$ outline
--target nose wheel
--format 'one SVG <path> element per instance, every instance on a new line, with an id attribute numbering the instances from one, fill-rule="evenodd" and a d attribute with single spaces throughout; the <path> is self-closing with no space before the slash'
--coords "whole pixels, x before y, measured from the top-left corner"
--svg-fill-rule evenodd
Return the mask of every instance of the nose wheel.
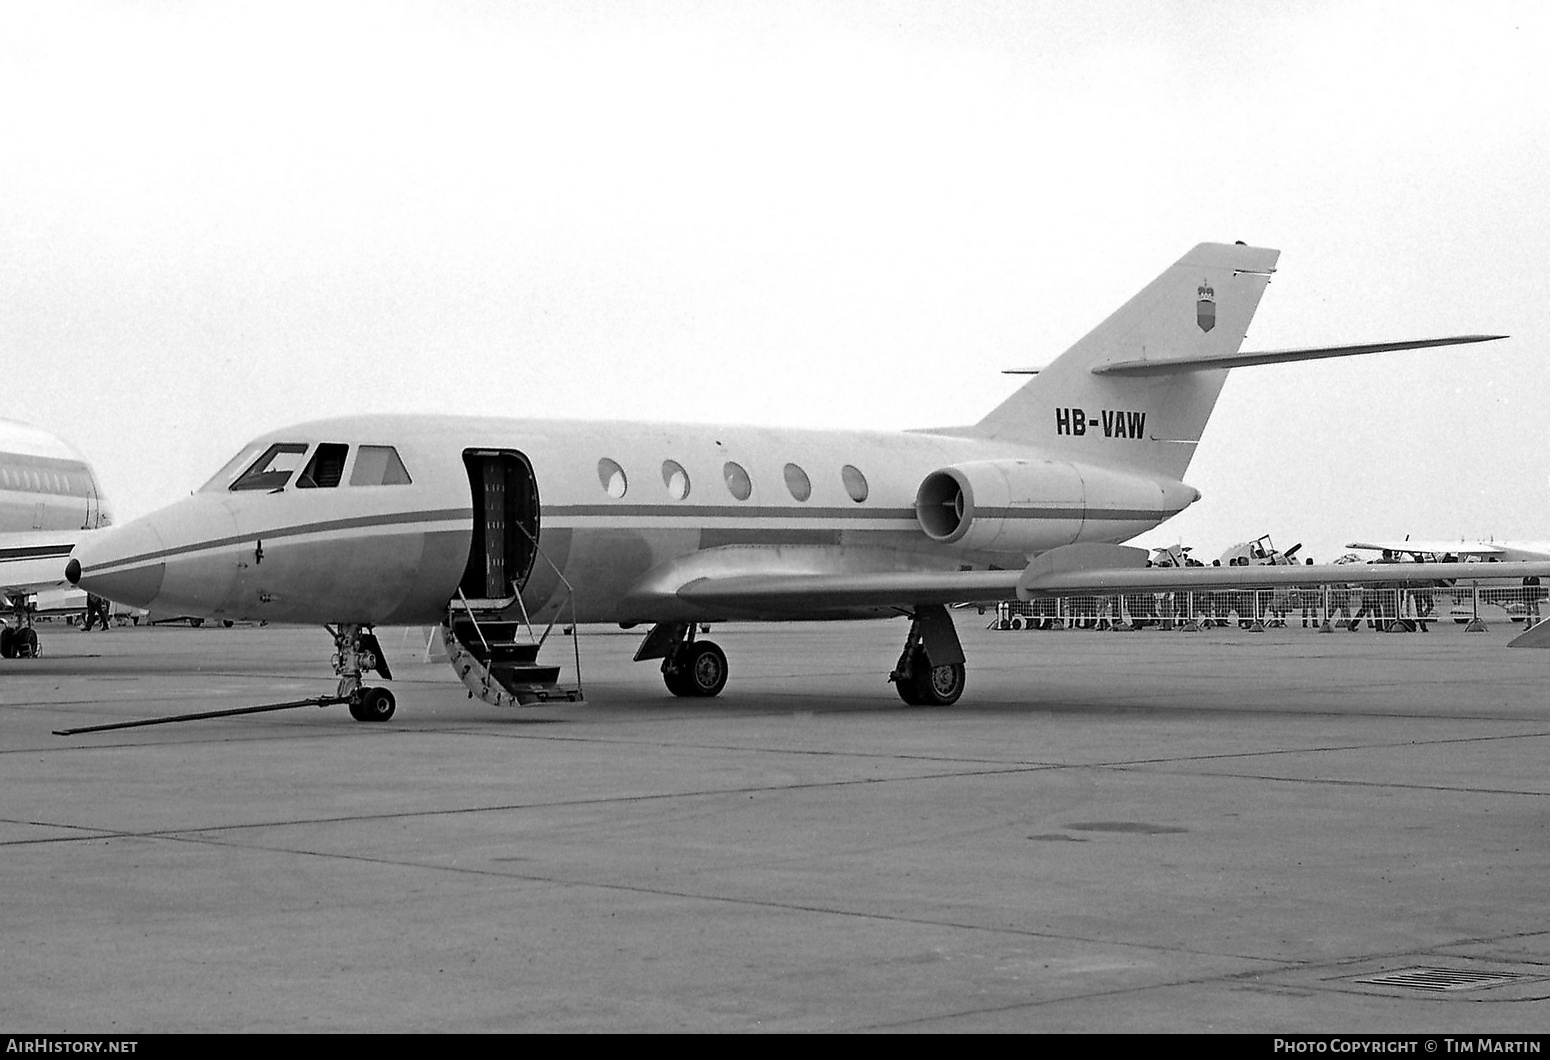
<path id="1" fill-rule="evenodd" d="M 359 689 L 349 700 L 349 712 L 355 720 L 365 722 L 384 722 L 392 717 L 396 708 L 396 700 L 391 691 L 385 688 L 376 687 Z"/>

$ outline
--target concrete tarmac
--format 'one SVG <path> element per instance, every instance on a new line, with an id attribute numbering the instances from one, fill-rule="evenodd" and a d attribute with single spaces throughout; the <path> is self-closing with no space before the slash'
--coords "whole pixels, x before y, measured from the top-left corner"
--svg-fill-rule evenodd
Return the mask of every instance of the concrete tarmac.
<path id="1" fill-rule="evenodd" d="M 733 678 L 716 701 L 671 699 L 653 665 L 629 662 L 643 631 L 585 630 L 581 641 L 587 704 L 501 711 L 472 701 L 414 631 L 379 630 L 395 672 L 399 712 L 388 724 L 356 724 L 340 706 L 64 738 L 53 729 L 326 695 L 331 645 L 322 630 L 134 628 L 85 634 L 56 623 L 43 628 L 43 658 L 0 661 L 0 1031 L 106 1033 L 205 1031 L 1137 1031 L 1539 1033 L 1550 1023 L 1550 930 L 1538 912 L 1550 889 L 1550 652 L 1506 649 L 1512 626 L 1472 635 L 1451 624 L 1417 635 L 1271 630 L 992 633 L 972 610 L 957 619 L 970 664 L 967 695 L 954 708 L 906 708 L 884 680 L 904 640 L 904 622 L 717 626 Z M 1441 969 L 1446 990 L 1365 980 L 1419 968 Z"/>

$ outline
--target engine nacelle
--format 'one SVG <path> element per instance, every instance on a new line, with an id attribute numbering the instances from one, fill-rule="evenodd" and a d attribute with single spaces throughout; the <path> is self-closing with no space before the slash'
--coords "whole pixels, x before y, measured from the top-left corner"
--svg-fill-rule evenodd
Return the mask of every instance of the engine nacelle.
<path id="1" fill-rule="evenodd" d="M 920 528 L 933 540 L 967 549 L 1031 554 L 1078 541 L 1118 542 L 1142 533 L 1187 507 L 1201 496 L 1195 489 L 1175 480 L 1161 480 L 1100 467 L 1039 458 L 965 462 L 928 474 L 917 491 L 916 512 Z"/>

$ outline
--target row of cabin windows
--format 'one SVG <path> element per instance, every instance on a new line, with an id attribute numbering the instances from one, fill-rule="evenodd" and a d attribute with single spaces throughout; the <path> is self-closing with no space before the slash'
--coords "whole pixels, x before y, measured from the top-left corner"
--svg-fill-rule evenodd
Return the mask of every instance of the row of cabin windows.
<path id="1" fill-rule="evenodd" d="M 597 465 L 599 480 L 605 492 L 614 499 L 624 498 L 629 488 L 628 478 L 620 463 L 605 457 Z M 661 469 L 662 481 L 669 497 L 674 500 L 685 500 L 691 493 L 691 481 L 686 469 L 675 460 L 664 460 Z M 737 462 L 729 461 L 723 465 L 722 478 L 729 493 L 738 501 L 747 501 L 752 494 L 752 481 L 746 469 Z M 783 470 L 785 485 L 791 496 L 800 503 L 808 501 L 812 493 L 811 481 L 805 470 L 795 463 L 786 463 Z M 869 485 L 864 475 L 857 467 L 847 464 L 841 468 L 841 479 L 848 494 L 855 503 L 865 502 L 869 494 Z"/>
<path id="2" fill-rule="evenodd" d="M 0 472 L 0 489 L 28 492 L 76 496 L 86 496 L 89 487 L 68 472 L 57 472 L 4 468 Z"/>
<path id="3" fill-rule="evenodd" d="M 232 491 L 264 490 L 271 491 L 285 487 L 295 474 L 295 488 L 331 488 L 339 486 L 343 479 L 350 446 L 337 443 L 320 443 L 313 449 L 310 459 L 303 461 L 311 447 L 305 443 L 277 443 L 272 445 L 229 485 Z M 349 486 L 398 485 L 411 483 L 411 478 L 394 447 L 363 445 L 357 448 L 349 479 Z"/>

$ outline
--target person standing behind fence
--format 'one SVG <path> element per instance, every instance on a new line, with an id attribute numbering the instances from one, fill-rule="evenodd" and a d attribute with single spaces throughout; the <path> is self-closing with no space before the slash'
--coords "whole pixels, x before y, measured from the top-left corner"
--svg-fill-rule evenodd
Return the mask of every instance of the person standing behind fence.
<path id="1" fill-rule="evenodd" d="M 1319 612 L 1320 590 L 1312 586 L 1301 587 L 1298 591 L 1301 606 L 1302 628 L 1316 627 L 1319 625 Z M 1305 565 L 1314 566 L 1314 561 L 1311 557 L 1306 559 Z"/>
<path id="2" fill-rule="evenodd" d="M 1536 574 L 1523 578 L 1525 603 L 1527 611 L 1528 624 L 1532 626 L 1541 622 L 1540 604 L 1541 595 L 1540 580 Z"/>

